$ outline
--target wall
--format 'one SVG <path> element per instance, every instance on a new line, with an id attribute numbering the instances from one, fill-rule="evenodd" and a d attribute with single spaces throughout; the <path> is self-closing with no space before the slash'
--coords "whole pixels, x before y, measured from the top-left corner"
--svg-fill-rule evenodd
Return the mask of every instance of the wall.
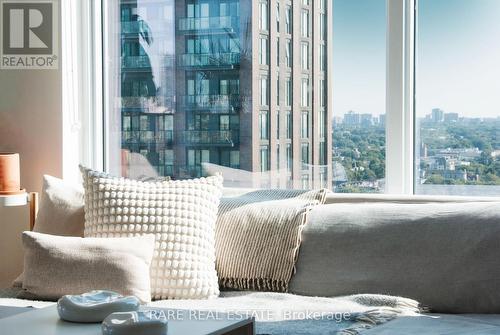
<path id="1" fill-rule="evenodd" d="M 41 191 L 42 175 L 47 174 L 62 177 L 62 82 L 61 59 L 59 59 L 59 70 L 0 70 L 0 151 L 19 152 L 21 157 L 21 185 L 31 191 Z M 59 47 L 61 34 L 59 30 Z"/>

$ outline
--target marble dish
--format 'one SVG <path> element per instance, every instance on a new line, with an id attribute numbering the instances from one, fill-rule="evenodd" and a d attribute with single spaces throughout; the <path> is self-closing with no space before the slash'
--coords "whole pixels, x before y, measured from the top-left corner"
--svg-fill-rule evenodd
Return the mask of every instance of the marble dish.
<path id="1" fill-rule="evenodd" d="M 102 323 L 102 335 L 166 335 L 168 330 L 168 324 L 167 319 L 161 310 L 157 311 L 148 311 L 122 312 L 110 314 Z"/>
<path id="2" fill-rule="evenodd" d="M 115 312 L 122 312 L 137 311 L 141 305 L 139 299 L 134 296 L 123 296 L 115 292 L 99 290 L 93 291 L 79 295 L 66 295 L 60 298 L 57 304 L 57 308 L 59 316 L 62 320 L 73 322 L 86 323 L 96 323 L 101 322 L 109 315 Z"/>

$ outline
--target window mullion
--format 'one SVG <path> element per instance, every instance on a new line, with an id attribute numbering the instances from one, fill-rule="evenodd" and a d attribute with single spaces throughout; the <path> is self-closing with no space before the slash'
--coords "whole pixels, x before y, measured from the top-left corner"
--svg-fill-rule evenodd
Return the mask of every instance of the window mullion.
<path id="1" fill-rule="evenodd" d="M 413 0 L 387 0 L 387 56 L 386 105 L 386 181 L 385 192 L 393 194 L 413 194 L 413 69 Z"/>

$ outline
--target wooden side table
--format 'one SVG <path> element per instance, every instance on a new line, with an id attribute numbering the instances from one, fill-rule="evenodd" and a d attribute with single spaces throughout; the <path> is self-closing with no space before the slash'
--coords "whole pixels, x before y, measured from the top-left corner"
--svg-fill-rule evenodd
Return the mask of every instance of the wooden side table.
<path id="1" fill-rule="evenodd" d="M 33 229 L 38 208 L 38 193 L 24 193 L 13 195 L 0 195 L 0 258 L 0 288 L 9 286 L 16 277 L 22 272 L 24 259 L 21 235 L 23 231 L 29 230 Z"/>
<path id="2" fill-rule="evenodd" d="M 30 230 L 33 230 L 37 212 L 38 210 L 38 192 L 26 192 L 21 194 L 15 195 L 0 195 L 0 207 L 11 207 L 24 206 L 29 205 L 30 226 Z"/>

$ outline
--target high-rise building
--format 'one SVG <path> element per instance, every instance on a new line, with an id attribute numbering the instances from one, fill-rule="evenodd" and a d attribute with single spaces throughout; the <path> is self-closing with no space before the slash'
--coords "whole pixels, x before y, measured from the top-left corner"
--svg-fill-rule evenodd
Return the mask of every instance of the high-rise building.
<path id="1" fill-rule="evenodd" d="M 444 111 L 438 108 L 433 108 L 432 111 L 431 118 L 432 122 L 439 123 L 444 121 Z"/>
<path id="2" fill-rule="evenodd" d="M 203 175 L 202 163 L 206 162 L 254 172 L 269 172 L 269 187 L 308 187 L 329 186 L 332 177 L 331 158 L 331 128 L 332 110 L 330 100 L 331 76 L 327 74 L 331 67 L 331 26 L 331 1 L 235 0 L 188 1 L 184 0 L 153 0 L 141 2 L 129 0 L 120 0 L 121 39 L 121 91 L 122 147 L 126 161 L 134 153 L 139 153 L 162 175 L 183 178 Z"/>
<path id="3" fill-rule="evenodd" d="M 356 125 L 360 125 L 361 121 L 361 116 L 360 114 L 353 111 L 350 111 L 345 114 L 344 115 L 344 124 L 353 126 Z"/>
<path id="4" fill-rule="evenodd" d="M 367 128 L 373 126 L 374 122 L 372 114 L 361 114 L 360 117 L 360 123 L 362 127 L 366 127 Z"/>
<path id="5" fill-rule="evenodd" d="M 458 122 L 459 116 L 459 114 L 457 113 L 444 113 L 444 122 L 449 122 L 447 123 L 454 122 Z"/>

